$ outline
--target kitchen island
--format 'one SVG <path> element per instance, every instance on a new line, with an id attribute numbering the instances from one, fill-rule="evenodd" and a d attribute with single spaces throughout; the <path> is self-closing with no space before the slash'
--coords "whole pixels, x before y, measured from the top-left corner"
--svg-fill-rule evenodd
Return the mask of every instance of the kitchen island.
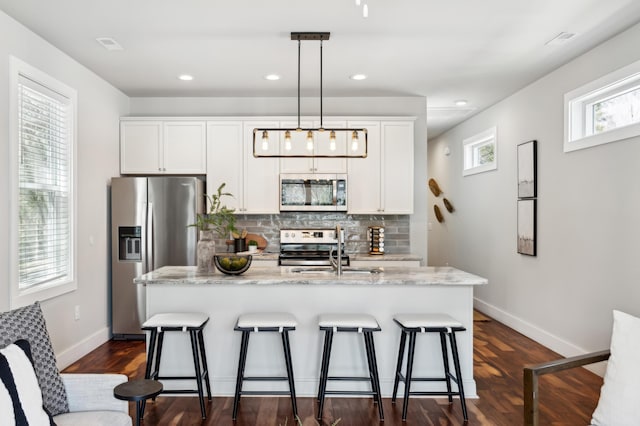
<path id="1" fill-rule="evenodd" d="M 233 396 L 241 334 L 233 331 L 238 314 L 250 312 L 289 312 L 297 316 L 298 326 L 290 335 L 297 396 L 315 396 L 317 392 L 323 333 L 318 330 L 317 314 L 354 312 L 367 313 L 376 317 L 383 331 L 374 334 L 383 397 L 391 396 L 400 334 L 399 328 L 393 321 L 393 314 L 401 313 L 443 312 L 452 316 L 464 324 L 468 331 L 457 334 L 465 392 L 469 398 L 477 396 L 473 374 L 473 286 L 488 284 L 486 279 L 449 267 L 426 267 L 410 268 L 386 267 L 379 274 L 353 270 L 339 277 L 330 272 L 290 267 L 252 267 L 240 276 L 196 273 L 196 267 L 164 267 L 136 278 L 134 283 L 146 286 L 146 303 L 147 317 L 163 312 L 205 312 L 211 317 L 204 334 L 213 395 Z M 246 370 L 248 375 L 278 375 L 284 371 L 281 342 L 273 333 L 256 333 L 251 339 Z M 366 375 L 362 338 L 355 333 L 336 333 L 330 366 L 332 375 Z M 167 333 L 162 358 L 163 375 L 188 375 L 193 373 L 188 333 Z M 440 376 L 442 369 L 438 335 L 427 334 L 417 338 L 414 376 Z M 428 390 L 441 389 L 442 383 L 417 382 L 411 388 Z M 173 381 L 165 384 L 168 390 L 192 386 L 187 382 Z M 283 389 L 286 383 L 257 383 L 263 389 Z M 364 383 L 347 383 L 348 388 L 367 387 Z M 255 383 L 245 384 L 247 390 L 252 389 Z M 337 389 L 342 383 L 332 385 Z"/>

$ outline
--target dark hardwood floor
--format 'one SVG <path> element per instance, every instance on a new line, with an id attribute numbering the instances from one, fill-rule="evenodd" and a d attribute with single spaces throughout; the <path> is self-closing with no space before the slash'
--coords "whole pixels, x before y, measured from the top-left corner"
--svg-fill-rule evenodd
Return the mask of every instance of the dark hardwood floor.
<path id="1" fill-rule="evenodd" d="M 556 359 L 558 355 L 509 328 L 494 320 L 480 316 L 481 321 L 474 321 L 474 369 L 479 399 L 467 399 L 470 425 L 514 426 L 523 424 L 522 377 L 522 365 Z M 262 426 L 296 425 L 291 416 L 291 407 L 289 398 L 247 397 L 241 401 L 237 423 L 231 421 L 232 398 L 214 397 L 207 407 L 207 420 L 201 420 L 198 399 L 194 397 L 177 397 L 161 396 L 153 403 L 148 403 L 143 424 L 147 425 Z M 581 368 L 551 376 L 543 376 L 540 381 L 540 425 L 569 426 L 588 424 L 597 401 L 602 380 L 597 376 Z M 144 377 L 144 342 L 109 341 L 67 368 L 64 372 L 116 372 L 126 374 L 131 379 Z M 390 399 L 384 399 L 385 426 L 405 425 L 463 425 L 460 404 L 455 400 L 450 406 L 444 398 L 411 398 L 407 422 L 401 422 L 402 399 L 397 405 L 392 405 Z M 377 410 L 369 398 L 328 398 L 325 404 L 325 415 L 323 425 L 329 425 L 334 420 L 340 419 L 339 426 L 355 426 L 379 424 Z M 304 426 L 316 426 L 315 415 L 317 408 L 314 398 L 298 398 L 298 411 Z M 136 410 L 131 403 L 130 412 L 133 416 Z"/>

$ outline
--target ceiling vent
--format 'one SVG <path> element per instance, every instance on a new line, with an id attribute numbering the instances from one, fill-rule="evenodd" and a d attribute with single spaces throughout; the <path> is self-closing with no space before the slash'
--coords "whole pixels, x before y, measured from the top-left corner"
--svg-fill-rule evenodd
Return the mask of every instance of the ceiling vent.
<path id="1" fill-rule="evenodd" d="M 118 51 L 123 50 L 123 47 L 116 41 L 112 38 L 108 37 L 98 37 L 100 38 L 96 38 L 96 41 L 103 46 L 106 50 L 113 51 Z"/>
<path id="2" fill-rule="evenodd" d="M 574 33 L 562 32 L 552 39 L 546 42 L 545 45 L 553 46 L 554 45 L 559 45 L 563 44 L 567 42 L 571 39 L 577 35 Z"/>

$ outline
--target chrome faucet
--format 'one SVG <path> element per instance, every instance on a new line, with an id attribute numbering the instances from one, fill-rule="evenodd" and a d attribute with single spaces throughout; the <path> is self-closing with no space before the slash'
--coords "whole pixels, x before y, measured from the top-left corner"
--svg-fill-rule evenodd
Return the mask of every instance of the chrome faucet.
<path id="1" fill-rule="evenodd" d="M 337 257 L 337 262 L 333 257 L 333 247 L 331 248 L 329 256 L 331 264 L 337 275 L 340 276 L 342 275 L 342 245 L 343 243 L 342 238 L 342 234 L 340 225 L 338 224 L 336 227 L 336 231 L 337 249 L 336 253 Z"/>

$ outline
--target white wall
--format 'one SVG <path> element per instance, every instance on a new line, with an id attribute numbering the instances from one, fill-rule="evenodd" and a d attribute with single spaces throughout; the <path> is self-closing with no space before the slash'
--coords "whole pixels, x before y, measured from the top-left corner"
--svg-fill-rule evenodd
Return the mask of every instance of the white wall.
<path id="1" fill-rule="evenodd" d="M 78 237 L 77 242 L 78 290 L 44 302 L 42 306 L 55 351 L 60 365 L 64 366 L 108 339 L 109 335 L 108 301 L 109 267 L 107 186 L 110 177 L 119 174 L 119 116 L 129 114 L 129 101 L 127 97 L 83 66 L 5 14 L 0 11 L 0 100 L 0 157 L 2 161 L 0 168 L 0 239 L 0 311 L 9 310 L 9 302 L 9 204 L 9 55 L 13 55 L 77 90 L 78 96 Z M 80 306 L 81 319 L 74 321 L 74 309 L 76 305 Z"/>
<path id="2" fill-rule="evenodd" d="M 569 355 L 608 347 L 612 322 L 612 308 L 640 315 L 640 191 L 637 186 L 640 181 L 640 137 L 570 153 L 563 153 L 563 94 L 607 73 L 640 59 L 640 25 L 636 25 L 428 143 L 430 177 L 434 177 L 457 210 L 453 215 L 445 213 L 445 223 L 439 224 L 433 216 L 433 204 L 443 202 L 429 194 L 429 220 L 434 228 L 429 233 L 429 265 L 449 264 L 488 278 L 490 285 L 476 290 L 476 306 L 564 355 Z M 516 253 L 516 144 L 534 139 L 538 141 L 538 256 L 533 258 Z M 498 130 L 498 170 L 462 178 L 462 140 L 495 125 Z M 444 156 L 445 147 L 451 148 L 451 156 Z"/>
<path id="3" fill-rule="evenodd" d="M 332 115 L 415 116 L 414 167 L 414 212 L 410 220 L 411 231 L 410 244 L 412 253 L 427 260 L 427 236 L 426 211 L 427 207 L 426 190 L 427 143 L 426 114 L 426 98 L 420 97 L 346 98 L 324 98 L 322 115 L 326 118 Z M 297 98 L 211 98 L 207 97 L 191 98 L 131 98 L 131 115 L 143 116 L 150 115 L 198 116 L 203 115 L 221 116 L 276 115 L 297 115 Z M 319 98 L 301 98 L 301 115 L 319 115 Z"/>

